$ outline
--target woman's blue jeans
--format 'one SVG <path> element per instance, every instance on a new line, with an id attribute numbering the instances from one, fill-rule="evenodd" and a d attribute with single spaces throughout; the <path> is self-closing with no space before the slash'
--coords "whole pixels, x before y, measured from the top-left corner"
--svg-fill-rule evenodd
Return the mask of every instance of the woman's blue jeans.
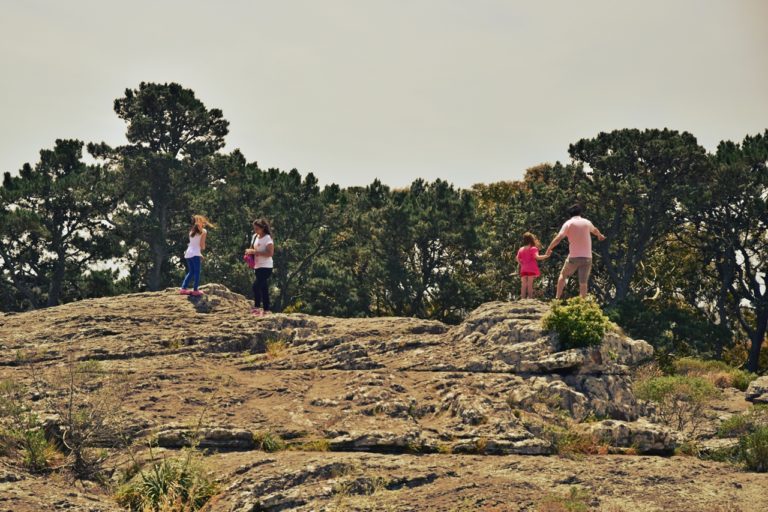
<path id="1" fill-rule="evenodd" d="M 202 258 L 200 256 L 196 256 L 191 258 L 186 258 L 187 267 L 188 271 L 185 277 L 181 286 L 182 289 L 186 289 L 190 282 L 190 281 L 194 280 L 194 290 L 198 289 L 200 279 L 201 265 Z"/>

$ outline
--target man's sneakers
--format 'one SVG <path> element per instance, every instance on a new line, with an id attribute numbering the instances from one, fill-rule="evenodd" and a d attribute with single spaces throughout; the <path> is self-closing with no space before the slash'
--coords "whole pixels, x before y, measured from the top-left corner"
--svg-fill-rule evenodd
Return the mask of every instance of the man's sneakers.
<path id="1" fill-rule="evenodd" d="M 192 291 L 184 288 L 180 288 L 178 293 L 181 295 L 190 295 Z"/>
<path id="2" fill-rule="evenodd" d="M 204 295 L 204 292 L 200 290 L 191 290 L 182 288 L 178 290 L 180 295 L 184 295 L 199 296 Z"/>

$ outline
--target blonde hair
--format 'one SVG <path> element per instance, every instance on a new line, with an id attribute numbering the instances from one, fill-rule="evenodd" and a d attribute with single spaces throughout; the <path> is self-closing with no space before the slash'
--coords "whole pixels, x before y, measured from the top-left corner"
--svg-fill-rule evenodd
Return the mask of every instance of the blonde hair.
<path id="1" fill-rule="evenodd" d="M 197 214 L 192 216 L 193 223 L 190 229 L 190 235 L 193 236 L 196 234 L 201 234 L 206 227 L 216 228 L 215 224 L 211 222 L 208 218 L 202 215 Z"/>
<path id="2" fill-rule="evenodd" d="M 529 232 L 525 232 L 523 235 L 523 243 L 528 246 L 534 246 L 541 249 L 541 244 L 539 240 L 533 233 Z"/>

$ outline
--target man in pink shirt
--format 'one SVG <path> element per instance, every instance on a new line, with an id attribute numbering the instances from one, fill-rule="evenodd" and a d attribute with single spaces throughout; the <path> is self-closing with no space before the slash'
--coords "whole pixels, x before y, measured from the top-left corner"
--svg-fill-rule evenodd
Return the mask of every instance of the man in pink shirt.
<path id="1" fill-rule="evenodd" d="M 593 234 L 602 242 L 606 237 L 587 219 L 581 217 L 582 210 L 580 205 L 575 205 L 569 208 L 570 219 L 564 223 L 558 235 L 550 244 L 546 251 L 546 255 L 551 255 L 552 251 L 566 236 L 569 242 L 569 255 L 560 273 L 557 285 L 556 298 L 560 299 L 568 279 L 573 273 L 578 272 L 580 297 L 586 297 L 588 288 L 588 281 L 592 263 L 592 244 L 591 235 Z"/>

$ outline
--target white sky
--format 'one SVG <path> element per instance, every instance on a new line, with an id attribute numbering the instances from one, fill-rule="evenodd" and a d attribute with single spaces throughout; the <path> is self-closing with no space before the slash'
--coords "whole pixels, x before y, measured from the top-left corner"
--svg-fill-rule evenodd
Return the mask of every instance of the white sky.
<path id="1" fill-rule="evenodd" d="M 240 0 L 129 0 L 0 0 L 0 171 L 17 171 L 24 162 L 37 162 L 39 149 L 51 147 L 57 138 L 76 138 L 118 145 L 125 142 L 125 125 L 112 111 L 113 100 L 141 82 L 178 82 L 194 91 L 209 108 L 220 107 L 231 124 L 225 151 L 237 148 L 260 166 L 314 172 L 323 184 L 364 185 L 377 178 L 392 186 L 404 186 L 417 177 L 446 179 L 460 186 L 520 178 L 526 168 L 546 161 L 567 160 L 567 144 L 617 128 L 668 128 L 690 131 L 710 151 L 723 139 L 737 140 L 768 129 L 768 0 L 562 0 L 558 1 L 474 0 Z"/>

